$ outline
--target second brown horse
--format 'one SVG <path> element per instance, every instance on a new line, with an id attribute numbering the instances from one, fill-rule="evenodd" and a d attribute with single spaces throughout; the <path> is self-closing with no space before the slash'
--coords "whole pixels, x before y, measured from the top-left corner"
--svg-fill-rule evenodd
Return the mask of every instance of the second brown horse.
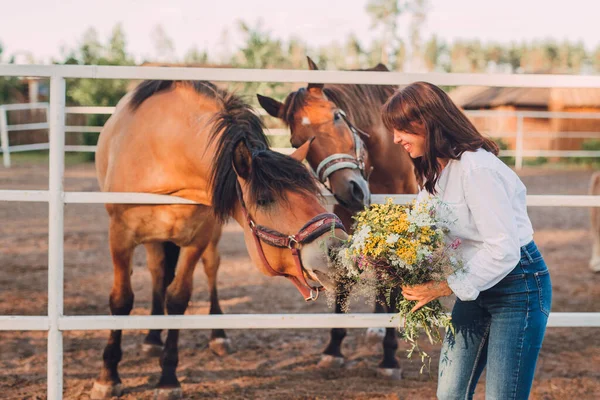
<path id="1" fill-rule="evenodd" d="M 306 87 L 289 94 L 283 103 L 258 94 L 260 105 L 272 116 L 282 119 L 290 128 L 292 146 L 297 147 L 310 143 L 307 160 L 323 184 L 329 184 L 329 188 L 338 201 L 334 211 L 349 229 L 353 223 L 352 216 L 369 204 L 369 192 L 375 194 L 417 194 L 417 185 L 410 157 L 402 147 L 394 145 L 392 132 L 386 129 L 381 118 L 381 107 L 397 88 L 390 85 L 327 85 L 311 83 Z M 395 353 L 398 346 L 395 328 L 387 328 L 383 340 L 384 357 L 379 366 L 383 375 L 400 376 L 400 368 Z M 342 328 L 334 328 L 331 332 L 331 340 L 325 350 L 322 364 L 339 365 L 343 363 L 341 344 L 347 332 Z M 379 295 L 374 312 L 397 312 L 394 308 L 385 306 L 383 295 Z M 340 290 L 336 303 L 335 313 L 342 312 L 347 294 Z M 389 71 L 386 67 L 380 64 L 367 71 Z M 310 70 L 318 70 L 316 64 L 308 57 Z"/>

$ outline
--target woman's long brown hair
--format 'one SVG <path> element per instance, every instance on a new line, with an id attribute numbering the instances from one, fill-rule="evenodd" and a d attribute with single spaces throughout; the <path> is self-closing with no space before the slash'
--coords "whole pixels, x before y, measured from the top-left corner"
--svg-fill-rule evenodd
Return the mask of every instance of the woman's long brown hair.
<path id="1" fill-rule="evenodd" d="M 389 131 L 394 129 L 414 134 L 424 130 L 426 135 L 425 144 L 426 148 L 424 156 L 413 159 L 417 180 L 420 186 L 425 188 L 431 195 L 436 193 L 435 187 L 438 180 L 442 167 L 438 162 L 438 158 L 447 159 L 459 159 L 465 151 L 475 151 L 482 148 L 498 156 L 498 146 L 490 139 L 483 137 L 480 133 L 464 114 L 441 88 L 426 82 L 415 82 L 397 91 L 382 107 L 382 120 Z"/>

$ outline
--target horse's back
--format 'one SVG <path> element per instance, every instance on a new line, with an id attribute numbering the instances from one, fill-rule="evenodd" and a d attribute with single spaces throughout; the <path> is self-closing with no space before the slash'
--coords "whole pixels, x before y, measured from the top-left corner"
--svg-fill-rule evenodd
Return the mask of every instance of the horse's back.
<path id="1" fill-rule="evenodd" d="M 176 85 L 174 89 L 155 94 L 147 99 L 135 109 L 131 105 L 131 95 L 124 96 L 115 112 L 106 123 L 99 137 L 96 165 L 99 183 L 102 191 L 124 192 L 140 192 L 172 194 L 185 193 L 192 199 L 208 204 L 209 200 L 206 190 L 208 186 L 208 172 L 213 159 L 206 156 L 207 152 L 209 133 L 211 128 L 210 119 L 219 109 L 216 103 L 186 87 Z"/>
<path id="2" fill-rule="evenodd" d="M 119 192 L 138 192 L 176 195 L 205 205 L 107 205 L 107 209 L 113 220 L 113 227 L 137 243 L 171 241 L 181 246 L 192 245 L 204 247 L 213 236 L 212 232 L 220 232 L 220 225 L 212 214 L 209 184 L 209 177 L 213 151 L 208 139 L 212 128 L 211 117 L 220 110 L 216 102 L 183 85 L 175 85 L 172 89 L 153 94 L 136 107 L 132 107 L 132 94 L 128 94 L 119 103 L 114 113 L 106 123 L 99 137 L 96 159 L 97 177 L 102 191 Z"/>

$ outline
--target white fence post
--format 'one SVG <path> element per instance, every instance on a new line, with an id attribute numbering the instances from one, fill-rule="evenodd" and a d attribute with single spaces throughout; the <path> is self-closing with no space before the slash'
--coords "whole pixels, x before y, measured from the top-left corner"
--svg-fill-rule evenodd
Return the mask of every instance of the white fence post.
<path id="1" fill-rule="evenodd" d="M 65 135 L 65 96 L 66 92 L 65 79 L 61 76 L 52 76 L 50 83 L 50 103 L 49 136 L 50 149 L 49 156 L 49 221 L 48 286 L 48 308 L 49 324 L 48 343 L 47 388 L 49 400 L 62 400 L 63 384 L 63 342 L 62 333 L 59 329 L 59 319 L 63 314 L 64 222 L 64 157 Z"/>
<path id="2" fill-rule="evenodd" d="M 51 121 L 50 107 L 48 103 L 46 106 L 42 108 L 45 112 L 46 120 L 47 125 L 48 123 L 48 144 L 50 144 L 50 119 Z M 66 107 L 65 110 L 65 118 L 64 116 L 65 122 L 65 136 L 67 131 L 66 122 Z M 65 142 L 66 140 L 66 135 L 65 137 Z"/>
<path id="3" fill-rule="evenodd" d="M 7 118 L 7 112 L 5 108 L 0 106 L 0 143 L 2 150 L 4 167 L 10 167 L 11 165 L 9 140 Z"/>
<path id="4" fill-rule="evenodd" d="M 516 147 L 515 168 L 518 170 L 522 169 L 523 163 L 523 135 L 524 137 L 523 122 L 524 118 L 521 113 L 517 112 L 517 122 L 516 143 Z"/>

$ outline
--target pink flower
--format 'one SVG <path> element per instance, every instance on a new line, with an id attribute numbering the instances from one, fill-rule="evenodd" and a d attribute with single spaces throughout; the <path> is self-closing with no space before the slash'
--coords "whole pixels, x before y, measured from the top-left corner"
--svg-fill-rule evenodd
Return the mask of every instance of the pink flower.
<path id="1" fill-rule="evenodd" d="M 456 238 L 450 245 L 450 246 L 452 249 L 456 249 L 461 245 L 462 241 L 458 238 Z"/>

